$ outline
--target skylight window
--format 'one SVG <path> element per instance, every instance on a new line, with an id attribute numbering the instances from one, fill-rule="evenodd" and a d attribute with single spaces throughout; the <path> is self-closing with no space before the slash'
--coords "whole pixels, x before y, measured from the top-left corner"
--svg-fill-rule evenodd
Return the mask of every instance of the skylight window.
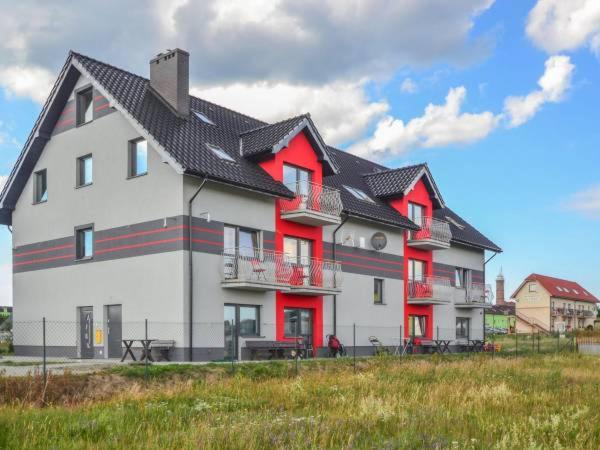
<path id="1" fill-rule="evenodd" d="M 215 125 L 215 123 L 202 113 L 198 111 L 194 110 L 193 113 L 195 114 L 197 118 L 206 123 L 211 125 Z"/>
<path id="2" fill-rule="evenodd" d="M 228 154 L 222 149 L 220 147 L 210 144 L 207 143 L 206 146 L 218 157 L 223 160 L 231 162 L 235 162 L 235 160 Z"/>
<path id="3" fill-rule="evenodd" d="M 562 288 L 558 286 L 556 286 L 556 288 L 557 290 L 562 292 Z"/>
<path id="4" fill-rule="evenodd" d="M 579 292 L 577 290 L 573 289 L 573 292 L 578 295 L 579 295 Z"/>
<path id="5" fill-rule="evenodd" d="M 465 226 L 459 223 L 459 222 L 452 218 L 448 216 L 445 216 L 446 220 L 450 223 L 451 223 L 458 228 L 461 229 L 461 230 L 465 228 Z"/>
<path id="6" fill-rule="evenodd" d="M 366 193 L 359 189 L 352 187 L 351 187 L 344 185 L 343 187 L 355 197 L 360 200 L 365 201 L 367 201 L 371 203 L 375 203 Z"/>
<path id="7" fill-rule="evenodd" d="M 569 289 L 568 288 L 564 288 L 563 286 L 563 291 L 568 293 L 569 291 Z"/>

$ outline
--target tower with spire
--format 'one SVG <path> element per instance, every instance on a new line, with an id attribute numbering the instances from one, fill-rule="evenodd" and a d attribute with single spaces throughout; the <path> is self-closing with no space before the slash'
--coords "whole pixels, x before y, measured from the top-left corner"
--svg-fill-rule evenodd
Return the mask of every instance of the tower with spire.
<path id="1" fill-rule="evenodd" d="M 498 305 L 502 305 L 506 304 L 505 299 L 505 292 L 504 290 L 505 280 L 503 275 L 502 266 L 498 275 L 496 278 L 496 304 Z"/>

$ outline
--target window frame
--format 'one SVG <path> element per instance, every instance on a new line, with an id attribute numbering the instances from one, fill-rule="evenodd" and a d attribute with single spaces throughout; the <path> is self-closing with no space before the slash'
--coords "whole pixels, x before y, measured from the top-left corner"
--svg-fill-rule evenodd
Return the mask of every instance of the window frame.
<path id="1" fill-rule="evenodd" d="M 419 209 L 421 213 L 421 219 L 419 222 L 419 226 L 422 221 L 422 218 L 427 216 L 426 215 L 427 211 L 426 206 L 415 202 L 408 202 L 408 218 L 412 221 L 416 223 L 414 216 L 415 209 Z"/>
<path id="2" fill-rule="evenodd" d="M 75 227 L 75 261 L 81 261 L 90 260 L 94 258 L 95 238 L 94 224 L 86 224 Z M 85 231 L 90 231 L 91 235 L 92 243 L 91 254 L 89 255 L 82 254 L 81 242 L 81 235 L 85 236 Z M 83 248 L 85 253 L 85 238 L 83 242 L 84 246 Z"/>
<path id="3" fill-rule="evenodd" d="M 45 168 L 34 172 L 33 187 L 33 204 L 37 204 L 46 203 L 48 200 L 48 182 L 47 169 Z M 43 195 L 39 195 L 40 191 L 40 177 L 43 176 L 44 183 L 45 185 L 45 189 Z"/>
<path id="4" fill-rule="evenodd" d="M 428 316 L 424 315 L 414 314 L 409 314 L 408 320 L 409 326 L 409 338 L 426 338 L 427 336 Z M 414 323 L 416 319 L 423 322 L 418 325 L 421 329 L 421 334 L 415 334 L 415 327 Z"/>
<path id="5" fill-rule="evenodd" d="M 261 337 L 261 305 L 251 304 L 229 303 L 229 302 L 224 304 L 224 306 L 229 306 L 235 308 L 235 318 L 236 328 L 235 332 L 238 337 L 246 338 L 251 337 Z M 240 321 L 240 312 L 241 308 L 253 308 L 256 312 L 256 333 L 242 333 L 242 329 Z"/>
<path id="6" fill-rule="evenodd" d="M 425 282 L 428 276 L 427 272 L 428 266 L 427 262 L 419 259 L 413 258 L 409 258 L 408 261 L 409 266 L 408 271 L 408 275 L 409 281 Z M 422 279 L 414 279 L 415 271 L 415 263 L 418 263 L 422 265 Z"/>
<path id="7" fill-rule="evenodd" d="M 92 85 L 87 85 L 75 91 L 76 127 L 82 126 L 87 124 L 93 122 L 94 118 L 94 90 Z M 89 106 L 91 109 L 91 114 L 92 116 L 90 120 L 85 121 L 85 111 L 82 111 L 82 102 L 83 96 L 88 93 L 90 94 L 90 102 Z"/>
<path id="8" fill-rule="evenodd" d="M 76 188 L 79 188 L 89 186 L 93 184 L 93 158 L 92 153 L 88 153 L 77 158 L 76 163 Z M 84 176 L 83 178 L 85 167 L 85 160 L 90 159 L 92 163 L 91 172 L 90 177 L 91 175 L 91 181 L 87 183 L 83 183 Z"/>
<path id="9" fill-rule="evenodd" d="M 528 286 L 528 292 L 537 292 L 537 283 L 530 283 Z"/>
<path id="10" fill-rule="evenodd" d="M 471 322 L 470 318 L 466 317 L 456 317 L 456 333 L 455 338 L 458 339 L 467 339 L 467 341 L 470 337 L 470 328 Z M 460 329 L 464 331 L 466 331 L 466 335 L 462 335 L 462 333 L 459 337 L 459 323 L 460 325 Z M 464 325 L 466 321 L 466 329 Z"/>
<path id="11" fill-rule="evenodd" d="M 128 141 L 128 160 L 127 175 L 127 179 L 136 178 L 147 175 L 148 173 L 148 141 L 144 137 L 141 137 Z M 145 172 L 140 173 L 134 172 L 134 168 L 136 168 L 138 159 L 137 156 L 137 145 L 141 142 L 146 142 L 146 168 Z"/>
<path id="12" fill-rule="evenodd" d="M 373 305 L 385 305 L 385 284 L 384 279 L 380 278 L 374 278 L 373 291 Z M 377 296 L 379 293 L 379 300 L 377 300 Z"/>
<path id="13" fill-rule="evenodd" d="M 471 276 L 471 269 L 464 268 L 460 267 L 455 267 L 454 276 L 454 287 L 458 289 L 467 289 L 470 283 Z M 460 285 L 457 284 L 457 281 L 460 281 Z"/>
<path id="14" fill-rule="evenodd" d="M 261 230 L 254 229 L 249 227 L 240 226 L 231 224 L 224 224 L 223 243 L 224 251 L 232 248 L 239 252 L 240 245 L 240 241 L 239 239 L 240 235 L 240 231 L 248 233 L 252 233 L 256 238 L 256 245 L 255 249 L 262 251 L 263 246 L 262 243 L 262 234 Z M 225 245 L 226 228 L 234 229 L 234 247 L 229 247 Z"/>
<path id="15" fill-rule="evenodd" d="M 294 307 L 290 306 L 288 307 L 284 307 L 283 333 L 285 339 L 292 339 L 301 336 L 309 336 L 312 338 L 314 334 L 314 312 L 311 308 Z M 300 329 L 300 332 L 294 335 L 288 335 L 286 332 L 286 311 L 296 311 L 300 313 L 304 312 L 308 312 L 310 320 L 310 334 L 303 333 L 304 330 Z M 300 316 L 298 316 L 300 319 L 299 323 L 301 328 L 302 321 Z"/>
<path id="16" fill-rule="evenodd" d="M 284 253 L 286 257 L 294 256 L 295 261 L 290 261 L 294 264 L 301 265 L 309 265 L 312 258 L 314 247 L 314 241 L 309 239 L 303 238 L 298 237 L 290 235 L 284 235 L 283 239 L 283 243 Z M 296 255 L 291 255 L 285 252 L 285 243 L 286 239 L 296 241 Z M 301 261 L 304 256 L 301 253 L 301 242 L 305 242 L 308 243 L 308 255 L 309 261 L 305 263 Z"/>

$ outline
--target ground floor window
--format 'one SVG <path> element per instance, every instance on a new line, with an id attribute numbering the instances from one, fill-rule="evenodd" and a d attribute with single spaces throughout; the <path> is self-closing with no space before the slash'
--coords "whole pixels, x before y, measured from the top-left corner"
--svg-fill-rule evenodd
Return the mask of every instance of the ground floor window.
<path id="1" fill-rule="evenodd" d="M 239 348 L 239 337 L 260 336 L 260 307 L 252 305 L 226 304 L 224 307 L 224 329 L 225 359 L 237 359 Z"/>
<path id="2" fill-rule="evenodd" d="M 307 337 L 312 336 L 313 329 L 312 316 L 312 310 L 308 309 L 292 308 L 284 308 L 284 337 L 289 338 L 299 336 L 303 336 Z"/>
<path id="3" fill-rule="evenodd" d="M 411 337 L 425 337 L 426 335 L 427 317 L 419 315 L 409 315 L 409 333 Z"/>
<path id="4" fill-rule="evenodd" d="M 463 318 L 457 317 L 456 320 L 456 338 L 459 339 L 469 339 L 470 319 L 468 318 Z"/>

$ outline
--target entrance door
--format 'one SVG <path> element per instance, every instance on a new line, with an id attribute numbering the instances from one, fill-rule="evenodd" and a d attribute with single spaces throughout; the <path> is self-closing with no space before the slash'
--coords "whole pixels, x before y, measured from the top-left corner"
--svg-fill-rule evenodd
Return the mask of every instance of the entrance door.
<path id="1" fill-rule="evenodd" d="M 284 308 L 284 338 L 303 337 L 307 349 L 312 349 L 313 323 L 313 317 L 312 310 L 308 309 L 292 308 Z"/>
<path id="2" fill-rule="evenodd" d="M 122 305 L 106 305 L 107 328 L 106 331 L 107 335 L 108 353 L 108 358 L 121 358 L 122 354 Z"/>
<path id="3" fill-rule="evenodd" d="M 80 353 L 80 358 L 88 359 L 92 359 L 94 356 L 93 331 L 93 309 L 90 305 L 89 307 L 79 307 L 79 331 Z"/>

